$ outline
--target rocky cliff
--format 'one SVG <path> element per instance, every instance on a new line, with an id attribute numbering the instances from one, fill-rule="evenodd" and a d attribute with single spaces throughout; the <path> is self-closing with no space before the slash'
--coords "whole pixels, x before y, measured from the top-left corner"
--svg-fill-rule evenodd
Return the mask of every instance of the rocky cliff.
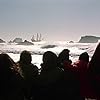
<path id="1" fill-rule="evenodd" d="M 33 43 L 26 40 L 23 42 L 19 42 L 18 45 L 35 45 Z"/>
<path id="2" fill-rule="evenodd" d="M 18 43 L 22 42 L 22 38 L 15 38 L 13 41 L 13 42 Z"/>
<path id="3" fill-rule="evenodd" d="M 1 39 L 0 38 L 0 43 L 5 43 L 5 41 Z"/>
<path id="4" fill-rule="evenodd" d="M 92 36 L 82 36 L 80 40 L 79 39 L 79 43 L 94 43 L 98 42 L 99 39 L 100 41 L 100 37 Z"/>

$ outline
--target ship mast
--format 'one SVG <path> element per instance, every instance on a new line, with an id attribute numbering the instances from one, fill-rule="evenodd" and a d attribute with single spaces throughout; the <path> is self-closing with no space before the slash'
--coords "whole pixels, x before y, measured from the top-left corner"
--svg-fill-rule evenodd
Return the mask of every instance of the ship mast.
<path id="1" fill-rule="evenodd" d="M 35 38 L 34 34 L 31 39 L 32 42 L 37 42 L 42 40 L 42 35 L 37 33 Z"/>
<path id="2" fill-rule="evenodd" d="M 40 41 L 41 41 L 42 35 L 40 33 L 39 40 Z"/>
<path id="3" fill-rule="evenodd" d="M 36 41 L 39 41 L 39 36 L 37 32 Z"/>
<path id="4" fill-rule="evenodd" d="M 31 39 L 32 43 L 33 42 L 35 41 L 34 34 Z"/>

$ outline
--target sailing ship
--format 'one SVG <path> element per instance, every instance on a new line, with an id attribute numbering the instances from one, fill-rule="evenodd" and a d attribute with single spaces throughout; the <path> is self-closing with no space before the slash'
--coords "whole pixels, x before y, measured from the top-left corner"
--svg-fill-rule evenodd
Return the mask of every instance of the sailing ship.
<path id="1" fill-rule="evenodd" d="M 37 33 L 35 38 L 35 35 L 32 36 L 31 41 L 34 42 L 39 42 L 43 40 L 42 35 Z"/>

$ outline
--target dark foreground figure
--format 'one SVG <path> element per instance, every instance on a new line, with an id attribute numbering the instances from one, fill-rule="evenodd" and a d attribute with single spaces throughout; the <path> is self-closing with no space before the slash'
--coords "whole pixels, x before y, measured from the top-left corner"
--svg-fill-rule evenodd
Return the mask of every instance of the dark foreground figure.
<path id="1" fill-rule="evenodd" d="M 24 82 L 23 86 L 24 85 L 25 86 L 25 90 L 26 98 L 29 100 L 34 98 L 34 95 L 33 95 L 35 92 L 37 88 L 36 87 L 36 82 L 38 75 L 38 67 L 35 65 L 31 63 L 32 59 L 31 53 L 29 51 L 23 50 L 25 51 L 22 51 L 20 55 L 20 59 L 18 63 L 17 64 L 18 68 L 19 66 L 19 71 L 18 71 L 23 78 Z"/>
<path id="2" fill-rule="evenodd" d="M 24 100 L 24 90 L 23 92 L 24 88 L 23 86 L 22 83 L 23 85 L 23 80 L 21 76 L 16 72 L 15 71 L 14 69 L 15 65 L 14 61 L 6 54 L 0 54 L 0 100 Z"/>
<path id="3" fill-rule="evenodd" d="M 63 100 L 64 92 L 63 83 L 62 85 L 63 81 L 63 71 L 57 67 L 57 58 L 56 54 L 52 53 L 54 52 L 48 51 L 44 53 L 43 56 L 43 63 L 41 65 L 41 70 L 38 82 L 38 93 L 37 93 L 38 95 L 36 96 L 36 100 Z"/>
<path id="4" fill-rule="evenodd" d="M 94 92 L 93 98 L 97 98 L 95 99 L 100 100 L 100 42 L 97 46 L 96 50 L 95 51 L 89 64 L 89 70 L 88 68 L 89 77 L 91 84 L 93 88 Z"/>

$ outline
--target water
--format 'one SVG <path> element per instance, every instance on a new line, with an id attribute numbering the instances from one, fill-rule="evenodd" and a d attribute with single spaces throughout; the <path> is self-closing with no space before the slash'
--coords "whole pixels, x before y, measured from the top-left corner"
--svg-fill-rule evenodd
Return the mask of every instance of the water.
<path id="1" fill-rule="evenodd" d="M 19 61 L 20 55 L 20 54 L 23 50 L 27 50 L 31 52 L 32 56 L 32 63 L 33 63 L 39 67 L 40 69 L 40 65 L 42 62 L 42 56 L 44 52 L 48 51 L 52 51 L 58 55 L 63 49 L 69 49 L 70 51 L 70 58 L 73 62 L 77 60 L 80 54 L 84 52 L 88 52 L 88 53 L 90 57 L 90 60 L 92 56 L 98 43 L 69 43 L 65 41 L 55 41 L 53 42 L 43 41 L 41 42 L 34 42 L 34 45 L 18 45 L 15 43 L 10 44 L 8 43 L 1 43 L 0 46 L 0 53 L 2 53 L 3 52 L 8 54 L 15 62 Z"/>

